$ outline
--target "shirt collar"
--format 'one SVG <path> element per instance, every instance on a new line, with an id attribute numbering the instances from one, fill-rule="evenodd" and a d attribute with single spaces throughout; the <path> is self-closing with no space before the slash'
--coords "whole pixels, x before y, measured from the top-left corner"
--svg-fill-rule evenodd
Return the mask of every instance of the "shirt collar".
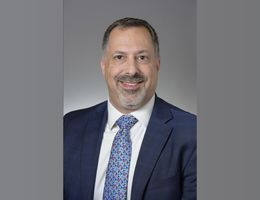
<path id="1" fill-rule="evenodd" d="M 155 95 L 153 95 L 151 99 L 143 106 L 139 109 L 128 114 L 134 115 L 133 116 L 139 120 L 137 121 L 141 123 L 146 127 L 147 127 L 153 108 L 155 99 Z M 113 106 L 109 100 L 108 101 L 108 120 L 107 124 L 110 130 L 112 130 L 117 119 L 123 115 L 125 115 L 124 114 L 120 112 Z"/>

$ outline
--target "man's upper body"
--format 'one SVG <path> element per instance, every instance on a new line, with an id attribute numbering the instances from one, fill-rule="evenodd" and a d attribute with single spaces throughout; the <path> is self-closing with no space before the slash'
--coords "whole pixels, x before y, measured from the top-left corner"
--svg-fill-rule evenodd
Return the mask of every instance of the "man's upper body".
<path id="1" fill-rule="evenodd" d="M 104 183 L 111 146 L 117 130 L 114 126 L 114 122 L 118 116 L 131 114 L 139 120 L 130 131 L 132 143 L 132 153 L 128 179 L 127 198 L 132 200 L 145 199 L 151 200 L 156 199 L 196 200 L 196 117 L 164 101 L 155 95 L 155 92 L 160 65 L 158 37 L 152 26 L 143 20 L 131 18 L 125 18 L 116 21 L 107 28 L 103 40 L 103 55 L 101 61 L 101 69 L 107 84 L 109 97 L 107 101 L 87 109 L 72 112 L 64 116 L 64 200 L 102 199 Z"/>
<path id="2" fill-rule="evenodd" d="M 139 200 L 143 199 L 152 200 L 160 199 L 167 200 L 169 199 L 184 200 L 196 199 L 196 119 L 194 115 L 183 111 L 167 103 L 156 96 L 152 113 L 143 139 L 142 144 L 137 161 L 132 182 L 131 195 L 131 200 Z M 105 102 L 96 106 L 86 109 L 72 112 L 66 115 L 64 119 L 64 200 L 90 200 L 94 198 L 95 183 L 99 157 L 103 136 L 107 122 L 108 115 L 107 102 Z"/>

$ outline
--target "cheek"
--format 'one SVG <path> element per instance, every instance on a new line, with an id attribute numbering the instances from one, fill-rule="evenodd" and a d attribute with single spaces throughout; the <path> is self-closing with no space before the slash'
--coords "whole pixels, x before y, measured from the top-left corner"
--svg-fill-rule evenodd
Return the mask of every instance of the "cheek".
<path id="1" fill-rule="evenodd" d="M 148 86 L 149 88 L 153 88 L 156 87 L 157 83 L 157 75 L 158 75 L 157 71 L 152 71 L 154 72 L 151 72 L 147 78 L 148 78 Z"/>
<path id="2" fill-rule="evenodd" d="M 105 76 L 107 81 L 109 82 L 113 82 L 114 81 L 114 77 L 119 73 L 118 70 L 117 71 L 115 67 L 109 67 L 106 71 Z"/>
<path id="3" fill-rule="evenodd" d="M 157 73 L 156 69 L 151 69 L 150 67 L 149 69 L 144 72 L 144 73 L 147 78 L 149 82 L 151 82 L 155 81 L 157 77 Z"/>

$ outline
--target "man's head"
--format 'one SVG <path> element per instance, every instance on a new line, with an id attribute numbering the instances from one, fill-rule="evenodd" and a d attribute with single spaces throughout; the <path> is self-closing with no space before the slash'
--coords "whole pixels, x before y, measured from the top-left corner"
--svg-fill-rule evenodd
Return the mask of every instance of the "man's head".
<path id="1" fill-rule="evenodd" d="M 109 98 L 110 102 L 122 113 L 128 113 L 138 109 L 148 102 L 151 98 L 154 95 L 157 83 L 158 71 L 160 66 L 159 49 L 159 44 L 157 34 L 150 24 L 143 20 L 132 18 L 124 18 L 116 21 L 109 26 L 104 34 L 102 48 L 103 46 L 103 54 L 101 62 L 101 69 L 108 86 Z"/>

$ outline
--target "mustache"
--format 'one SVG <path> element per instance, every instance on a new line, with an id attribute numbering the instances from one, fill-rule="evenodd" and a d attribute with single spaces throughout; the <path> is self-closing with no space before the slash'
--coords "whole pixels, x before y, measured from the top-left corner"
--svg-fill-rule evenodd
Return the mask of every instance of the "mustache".
<path id="1" fill-rule="evenodd" d="M 141 74 L 137 74 L 131 75 L 126 74 L 124 75 L 119 75 L 115 77 L 116 82 L 117 81 L 126 82 L 133 83 L 137 83 L 145 81 L 145 76 Z"/>

